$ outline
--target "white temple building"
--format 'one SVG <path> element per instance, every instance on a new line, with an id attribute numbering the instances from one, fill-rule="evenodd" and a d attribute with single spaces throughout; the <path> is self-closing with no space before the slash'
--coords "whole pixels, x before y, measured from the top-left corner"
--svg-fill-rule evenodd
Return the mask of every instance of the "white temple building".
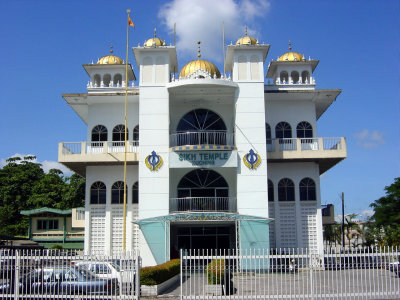
<path id="1" fill-rule="evenodd" d="M 59 162 L 86 178 L 85 235 L 85 252 L 113 254 L 123 250 L 123 211 L 125 142 L 124 137 L 125 88 L 127 84 L 127 169 L 126 250 L 139 249 L 145 265 L 156 265 L 176 256 L 179 249 L 237 249 L 306 248 L 315 253 L 323 253 L 320 176 L 347 156 L 345 137 L 321 137 L 317 135 L 317 122 L 342 91 L 338 89 L 317 89 L 313 73 L 319 62 L 291 50 L 266 64 L 270 45 L 261 43 L 246 34 L 233 45 L 227 46 L 224 73 L 210 62 L 199 57 L 178 69 L 176 47 L 170 46 L 155 36 L 133 50 L 139 74 L 137 87 L 132 82 L 137 79 L 129 63 L 127 72 L 125 61 L 111 53 L 94 63 L 82 65 L 89 76 L 86 93 L 62 94 L 65 101 L 77 113 L 87 126 L 87 140 L 82 142 L 60 142 L 59 147 Z"/>

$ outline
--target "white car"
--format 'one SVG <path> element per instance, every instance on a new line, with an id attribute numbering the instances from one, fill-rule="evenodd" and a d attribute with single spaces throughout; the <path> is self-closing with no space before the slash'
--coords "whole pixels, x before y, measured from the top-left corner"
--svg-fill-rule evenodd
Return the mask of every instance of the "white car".
<path id="1" fill-rule="evenodd" d="M 74 263 L 74 265 L 84 268 L 90 271 L 100 278 L 109 279 L 117 279 L 120 284 L 121 284 L 121 277 L 120 270 L 119 266 L 115 263 L 114 262 L 102 261 L 97 262 L 93 261 L 79 261 Z"/>

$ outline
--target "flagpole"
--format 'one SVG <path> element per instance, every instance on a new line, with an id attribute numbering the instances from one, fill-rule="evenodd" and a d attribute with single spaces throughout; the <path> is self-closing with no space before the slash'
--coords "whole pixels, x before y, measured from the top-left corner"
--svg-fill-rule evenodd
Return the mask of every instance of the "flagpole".
<path id="1" fill-rule="evenodd" d="M 124 186 L 123 209 L 123 248 L 124 253 L 126 250 L 126 222 L 127 190 L 127 146 L 128 148 L 127 141 L 127 104 L 128 84 L 129 82 L 128 77 L 128 64 L 129 42 L 129 24 L 130 16 L 129 18 L 130 9 L 127 9 L 127 35 L 126 50 L 125 73 L 125 93 L 124 116 L 124 124 L 125 128 L 124 137 L 124 143 L 125 147 L 124 152 Z"/>

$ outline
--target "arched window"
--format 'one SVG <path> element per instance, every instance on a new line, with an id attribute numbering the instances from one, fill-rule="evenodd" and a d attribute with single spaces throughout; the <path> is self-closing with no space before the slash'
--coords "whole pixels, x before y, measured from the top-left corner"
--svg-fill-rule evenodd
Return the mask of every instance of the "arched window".
<path id="1" fill-rule="evenodd" d="M 274 187 L 272 181 L 268 179 L 268 201 L 270 202 L 274 202 Z"/>
<path id="2" fill-rule="evenodd" d="M 106 204 L 106 186 L 103 182 L 99 181 L 95 181 L 91 186 L 90 191 L 90 204 Z"/>
<path id="3" fill-rule="evenodd" d="M 302 78 L 302 82 L 303 84 L 308 83 L 310 83 L 310 76 L 308 71 L 303 71 L 301 74 Z"/>
<path id="4" fill-rule="evenodd" d="M 267 122 L 265 125 L 266 135 L 267 144 L 269 140 L 270 142 L 272 138 L 271 132 L 271 128 L 269 124 Z"/>
<path id="5" fill-rule="evenodd" d="M 122 75 L 120 74 L 115 74 L 113 80 L 113 84 L 116 86 L 121 86 L 122 84 Z"/>
<path id="6" fill-rule="evenodd" d="M 123 204 L 124 202 L 124 182 L 122 181 L 117 181 L 112 185 L 111 202 L 113 204 Z M 127 189 L 126 190 L 127 192 Z"/>
<path id="7" fill-rule="evenodd" d="M 133 144 L 137 146 L 138 144 L 139 146 L 139 125 L 137 125 L 134 127 L 133 134 Z"/>
<path id="8" fill-rule="evenodd" d="M 135 182 L 132 187 L 132 203 L 134 204 L 138 204 L 139 202 L 139 186 L 138 182 Z"/>
<path id="9" fill-rule="evenodd" d="M 109 74 L 105 74 L 103 77 L 103 84 L 105 87 L 109 87 L 111 79 L 111 75 Z"/>
<path id="10" fill-rule="evenodd" d="M 99 87 L 100 85 L 101 78 L 99 74 L 95 74 L 94 77 L 94 83 L 95 87 Z"/>
<path id="11" fill-rule="evenodd" d="M 91 140 L 92 142 L 103 141 L 107 141 L 107 136 L 108 132 L 106 127 L 102 125 L 96 125 L 92 130 Z"/>
<path id="12" fill-rule="evenodd" d="M 178 185 L 178 198 L 185 197 L 228 197 L 228 185 L 225 179 L 218 173 L 212 170 L 204 169 L 196 169 L 186 174 L 180 181 Z"/>
<path id="13" fill-rule="evenodd" d="M 301 180 L 299 185 L 300 195 L 300 201 L 315 201 L 316 199 L 316 188 L 315 183 L 313 179 L 307 177 Z"/>
<path id="14" fill-rule="evenodd" d="M 299 73 L 296 71 L 292 71 L 291 73 L 291 77 L 294 84 L 297 84 L 299 81 Z"/>
<path id="15" fill-rule="evenodd" d="M 112 136 L 112 140 L 115 141 L 123 141 L 126 139 L 124 138 L 125 132 L 125 126 L 121 124 L 116 126 L 115 126 L 113 130 Z M 129 135 L 128 129 L 127 131 L 127 135 Z"/>
<path id="16" fill-rule="evenodd" d="M 283 84 L 284 83 L 288 82 L 288 72 L 286 71 L 282 71 L 280 74 L 280 80 Z"/>
<path id="17" fill-rule="evenodd" d="M 180 181 L 177 188 L 178 200 L 177 205 L 178 211 L 194 210 L 201 211 L 229 211 L 229 194 L 228 185 L 225 179 L 218 173 L 212 170 L 204 169 L 196 169 L 186 174 Z"/>
<path id="18" fill-rule="evenodd" d="M 302 121 L 297 125 L 296 130 L 297 134 L 297 138 L 312 138 L 313 136 L 313 130 L 311 124 L 305 121 Z"/>
<path id="19" fill-rule="evenodd" d="M 177 128 L 176 145 L 200 145 L 204 144 L 215 145 L 226 145 L 227 140 L 225 123 L 219 115 L 212 111 L 205 109 L 195 109 L 186 114 L 179 122 Z"/>
<path id="20" fill-rule="evenodd" d="M 294 184 L 292 180 L 288 178 L 284 178 L 280 180 L 278 184 L 278 201 L 295 201 L 295 191 Z"/>
<path id="21" fill-rule="evenodd" d="M 292 133 L 290 124 L 286 122 L 281 122 L 277 124 L 275 128 L 275 132 L 276 138 L 282 139 L 283 138 L 292 138 Z"/>

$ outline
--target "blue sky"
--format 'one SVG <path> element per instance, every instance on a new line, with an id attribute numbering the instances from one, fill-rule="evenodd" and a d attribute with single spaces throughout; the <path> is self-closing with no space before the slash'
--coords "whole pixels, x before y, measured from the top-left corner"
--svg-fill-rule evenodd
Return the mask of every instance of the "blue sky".
<path id="1" fill-rule="evenodd" d="M 319 89 L 343 89 L 342 93 L 319 121 L 318 137 L 346 136 L 347 140 L 348 158 L 322 176 L 322 202 L 336 204 L 336 214 L 340 213 L 340 193 L 345 192 L 346 213 L 361 213 L 369 208 L 369 204 L 384 194 L 384 186 L 392 183 L 394 178 L 399 176 L 400 131 L 399 120 L 399 0 L 355 1 L 291 1 L 265 0 L 243 1 L 226 0 L 122 1 L 16 1 L 2 1 L 0 13 L 0 26 L 2 67 L 0 73 L 1 91 L 0 130 L 1 139 L 0 156 L 1 162 L 15 154 L 33 154 L 47 167 L 56 166 L 58 141 L 82 141 L 86 139 L 86 126 L 60 96 L 64 93 L 85 92 L 88 78 L 81 65 L 91 62 L 108 53 L 109 47 L 113 43 L 115 54 L 124 57 L 126 37 L 126 9 L 130 7 L 136 28 L 130 31 L 130 46 L 136 46 L 152 36 L 156 26 L 158 36 L 173 44 L 172 24 L 177 22 L 177 43 L 179 67 L 197 56 L 195 41 L 201 40 L 203 58 L 211 60 L 222 70 L 221 24 L 224 20 L 228 45 L 244 34 L 244 25 L 248 25 L 249 33 L 261 41 L 272 45 L 265 64 L 287 51 L 288 40 L 292 40 L 293 50 L 320 61 L 314 74 Z M 129 59 L 138 73 L 132 54 Z"/>

